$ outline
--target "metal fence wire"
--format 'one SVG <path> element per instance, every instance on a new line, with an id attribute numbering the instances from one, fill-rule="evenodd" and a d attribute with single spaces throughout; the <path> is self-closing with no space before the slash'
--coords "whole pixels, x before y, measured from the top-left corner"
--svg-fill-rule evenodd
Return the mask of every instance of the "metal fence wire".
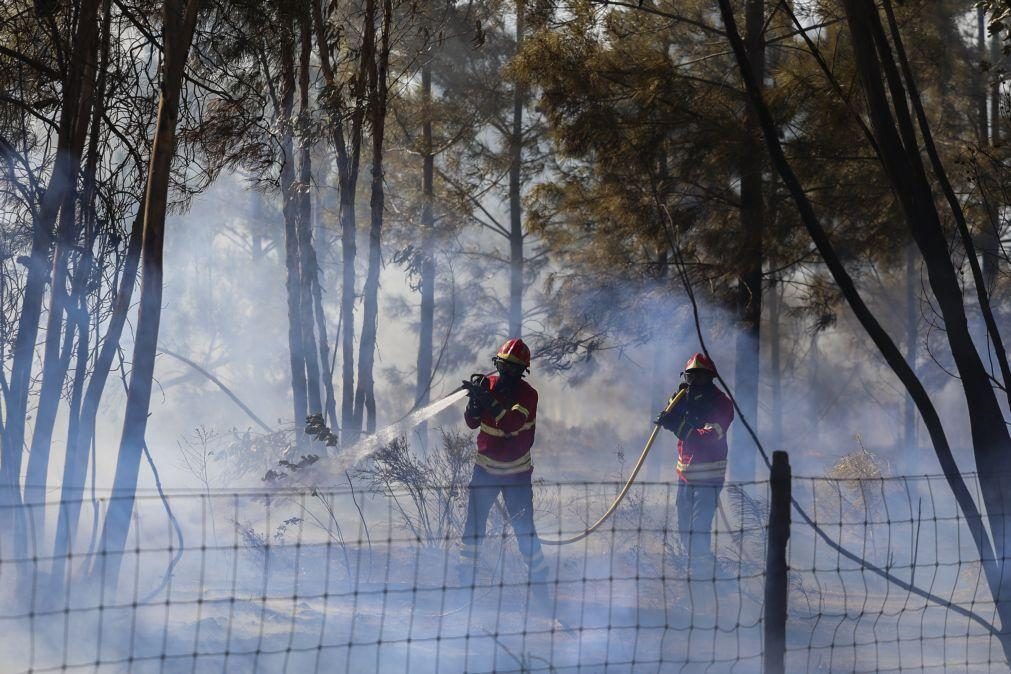
<path id="1" fill-rule="evenodd" d="M 58 502 L 45 504 L 28 550 L 18 555 L 6 537 L 0 560 L 0 670 L 7 672 L 89 671 L 436 672 L 574 671 L 587 672 L 759 672 L 763 667 L 770 482 L 724 485 L 713 524 L 711 555 L 689 560 L 684 552 L 685 533 L 677 528 L 677 484 L 638 483 L 612 519 L 594 535 L 574 545 L 544 548 L 551 567 L 547 582 L 531 582 L 502 508 L 493 509 L 475 578 L 461 585 L 457 561 L 467 489 L 323 489 L 143 494 L 137 497 L 130 537 L 115 587 L 102 571 L 109 561 L 93 529 L 110 499 L 86 500 L 73 552 L 58 560 L 51 554 Z M 793 477 L 793 498 L 815 520 L 823 535 L 794 515 L 787 550 L 785 670 L 791 672 L 952 671 L 1009 671 L 999 640 L 1000 626 L 975 547 L 942 476 L 847 480 Z M 534 484 L 535 519 L 541 536 L 556 539 L 580 532 L 611 501 L 621 484 Z M 906 584 L 906 589 L 840 552 L 840 546 Z"/>

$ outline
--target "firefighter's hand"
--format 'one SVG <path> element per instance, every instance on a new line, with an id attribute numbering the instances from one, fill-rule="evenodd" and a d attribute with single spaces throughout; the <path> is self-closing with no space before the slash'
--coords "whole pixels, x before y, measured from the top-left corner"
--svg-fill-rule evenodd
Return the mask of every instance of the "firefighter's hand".
<path id="1" fill-rule="evenodd" d="M 660 412 L 654 420 L 653 423 L 668 430 L 673 430 L 672 428 L 673 414 L 665 409 L 660 411 Z"/>
<path id="2" fill-rule="evenodd" d="M 480 412 L 490 406 L 493 399 L 491 392 L 477 384 L 465 381 L 464 384 L 469 398 L 468 409 L 474 408 Z"/>

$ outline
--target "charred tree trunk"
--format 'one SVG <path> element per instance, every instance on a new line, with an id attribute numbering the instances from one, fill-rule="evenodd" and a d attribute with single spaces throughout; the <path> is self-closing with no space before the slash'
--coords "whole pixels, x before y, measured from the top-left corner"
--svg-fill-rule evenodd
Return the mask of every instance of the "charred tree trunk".
<path id="1" fill-rule="evenodd" d="M 422 235 L 420 273 L 420 312 L 415 407 L 425 407 L 430 403 L 434 361 L 434 321 L 436 269 L 434 255 L 434 158 L 432 115 L 432 62 L 429 58 L 422 67 L 422 101 L 423 109 L 422 144 L 422 204 L 421 221 Z M 427 451 L 428 431 L 427 422 L 416 427 L 422 450 Z"/>
<path id="2" fill-rule="evenodd" d="M 509 312 L 509 338 L 522 338 L 523 320 L 524 261 L 524 236 L 522 224 L 522 168 L 524 137 L 523 128 L 523 113 L 527 92 L 522 83 L 518 81 L 513 86 L 513 108 L 512 131 L 509 139 L 510 155 L 509 182 L 509 201 L 510 223 L 509 235 L 510 255 Z M 525 0 L 516 0 L 516 52 L 520 51 L 524 37 L 525 19 Z"/>
<path id="3" fill-rule="evenodd" d="M 320 366 L 314 324 L 313 280 L 317 273 L 317 263 L 312 241 L 311 166 L 311 135 L 308 128 L 310 112 L 309 107 L 309 73 L 311 52 L 310 23 L 301 11 L 299 15 L 300 35 L 300 53 L 298 78 L 299 94 L 299 127 L 300 155 L 299 160 L 300 176 L 295 196 L 296 202 L 296 221 L 298 242 L 302 351 L 305 367 L 309 414 L 324 413 L 323 401 L 321 397 Z"/>
<path id="4" fill-rule="evenodd" d="M 141 293 L 130 380 L 123 429 L 111 498 L 104 522 L 101 541 L 102 561 L 92 573 L 104 575 L 104 587 L 115 591 L 133 510 L 140 460 L 143 452 L 153 379 L 161 310 L 165 221 L 171 164 L 174 153 L 177 118 L 184 70 L 194 32 L 199 0 L 164 0 L 164 54 L 162 84 L 145 199 L 144 231 L 141 248 Z"/>
<path id="5" fill-rule="evenodd" d="M 763 290 L 762 286 L 764 209 L 762 172 L 763 168 L 762 155 L 759 151 L 761 131 L 749 105 L 745 112 L 744 129 L 746 136 L 746 148 L 742 153 L 740 169 L 741 224 L 743 244 L 743 272 L 738 281 L 737 294 L 737 308 L 739 323 L 735 347 L 735 394 L 742 413 L 757 423 L 760 367 L 760 334 Z M 746 36 L 745 44 L 753 77 L 759 88 L 763 87 L 765 73 L 765 47 L 764 36 L 765 0 L 747 0 L 745 7 Z M 756 449 L 747 434 L 739 426 L 731 436 L 731 474 L 742 480 L 754 480 Z"/>
<path id="6" fill-rule="evenodd" d="M 368 69 L 369 85 L 369 108 L 372 131 L 372 175 L 370 209 L 369 254 L 367 274 L 363 290 L 364 298 L 363 328 L 359 350 L 359 379 L 355 399 L 354 429 L 360 431 L 364 425 L 367 433 L 374 433 L 377 425 L 373 374 L 378 327 L 378 296 L 381 266 L 381 239 L 385 202 L 383 179 L 383 154 L 387 105 L 387 78 L 392 12 L 391 0 L 384 0 L 382 12 L 382 26 L 379 45 L 376 44 L 375 25 L 377 11 L 374 0 L 367 0 L 365 18 L 366 22 L 364 46 L 375 52 Z"/>
<path id="7" fill-rule="evenodd" d="M 293 397 L 293 411 L 297 449 L 305 450 L 306 439 L 301 429 L 309 412 L 309 398 L 306 368 L 303 305 L 301 263 L 299 247 L 299 198 L 295 184 L 295 157 L 291 121 L 294 105 L 295 84 L 294 43 L 289 30 L 284 30 L 281 48 L 281 109 L 279 113 L 283 127 L 281 143 L 282 161 L 280 180 L 284 226 L 287 307 L 288 311 L 288 332 L 290 375 Z"/>

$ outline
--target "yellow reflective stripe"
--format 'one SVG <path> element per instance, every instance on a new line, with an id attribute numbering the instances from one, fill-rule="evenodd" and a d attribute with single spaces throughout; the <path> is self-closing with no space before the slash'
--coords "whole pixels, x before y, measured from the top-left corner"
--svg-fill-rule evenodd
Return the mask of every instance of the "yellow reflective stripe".
<path id="1" fill-rule="evenodd" d="M 689 474 L 693 476 L 702 476 L 711 474 L 716 475 L 723 475 L 726 469 L 727 464 L 726 460 L 712 462 L 696 463 L 685 463 L 679 459 L 677 463 L 677 471 L 680 473 Z"/>
<path id="2" fill-rule="evenodd" d="M 522 473 L 532 470 L 532 464 L 527 464 L 515 468 L 507 469 L 502 469 L 487 467 L 483 467 L 484 470 L 490 474 L 497 475 L 510 475 Z"/>
<path id="3" fill-rule="evenodd" d="M 508 475 L 529 471 L 532 467 L 530 451 L 514 461 L 506 462 L 501 462 L 481 454 L 476 454 L 476 463 L 488 472 L 499 475 Z"/>
<path id="4" fill-rule="evenodd" d="M 535 427 L 535 421 L 531 421 L 524 424 L 518 431 L 507 433 L 497 428 L 481 422 L 480 429 L 481 431 L 493 436 L 506 438 L 510 437 L 514 437 L 527 430 L 529 430 Z"/>
<path id="5" fill-rule="evenodd" d="M 507 414 L 507 410 L 503 408 L 502 410 L 495 418 L 496 423 L 497 423 Z"/>
<path id="6" fill-rule="evenodd" d="M 722 439 L 725 435 L 724 431 L 722 427 L 719 423 L 713 422 L 705 424 L 704 429 L 716 431 L 718 438 Z"/>
<path id="7" fill-rule="evenodd" d="M 519 412 L 523 414 L 525 418 L 529 418 L 529 410 L 519 404 L 514 404 L 511 410 Z"/>
<path id="8" fill-rule="evenodd" d="M 506 462 L 496 460 L 480 453 L 476 455 L 476 462 L 487 467 L 507 469 L 519 466 L 523 464 L 528 464 L 531 459 L 531 455 L 529 451 L 515 460 Z"/>

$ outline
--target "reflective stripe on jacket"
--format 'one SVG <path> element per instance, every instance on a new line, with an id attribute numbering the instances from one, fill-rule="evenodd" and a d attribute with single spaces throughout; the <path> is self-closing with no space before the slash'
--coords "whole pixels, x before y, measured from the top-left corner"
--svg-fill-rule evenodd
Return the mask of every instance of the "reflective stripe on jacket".
<path id="1" fill-rule="evenodd" d="M 465 421 L 471 429 L 480 429 L 477 439 L 478 455 L 475 462 L 489 473 L 504 475 L 516 474 L 532 470 L 530 451 L 534 441 L 538 395 L 535 389 L 522 379 L 517 381 L 511 390 L 506 393 L 499 388 L 500 376 L 491 374 L 488 378 L 489 389 L 502 408 L 496 416 L 486 410 L 478 417 L 465 412 Z"/>
<path id="2" fill-rule="evenodd" d="M 680 478 L 685 481 L 693 484 L 702 483 L 722 483 L 724 479 L 727 465 L 727 460 L 699 463 L 684 463 L 680 458 L 677 463 L 677 472 Z"/>
<path id="3" fill-rule="evenodd" d="M 726 435 L 734 416 L 733 402 L 721 391 L 713 386 L 691 394 L 692 398 L 679 404 L 690 404 L 693 415 L 703 423 L 701 427 L 694 430 L 683 440 L 678 441 L 678 476 L 686 482 L 722 482 L 724 478 L 728 448 Z"/>

